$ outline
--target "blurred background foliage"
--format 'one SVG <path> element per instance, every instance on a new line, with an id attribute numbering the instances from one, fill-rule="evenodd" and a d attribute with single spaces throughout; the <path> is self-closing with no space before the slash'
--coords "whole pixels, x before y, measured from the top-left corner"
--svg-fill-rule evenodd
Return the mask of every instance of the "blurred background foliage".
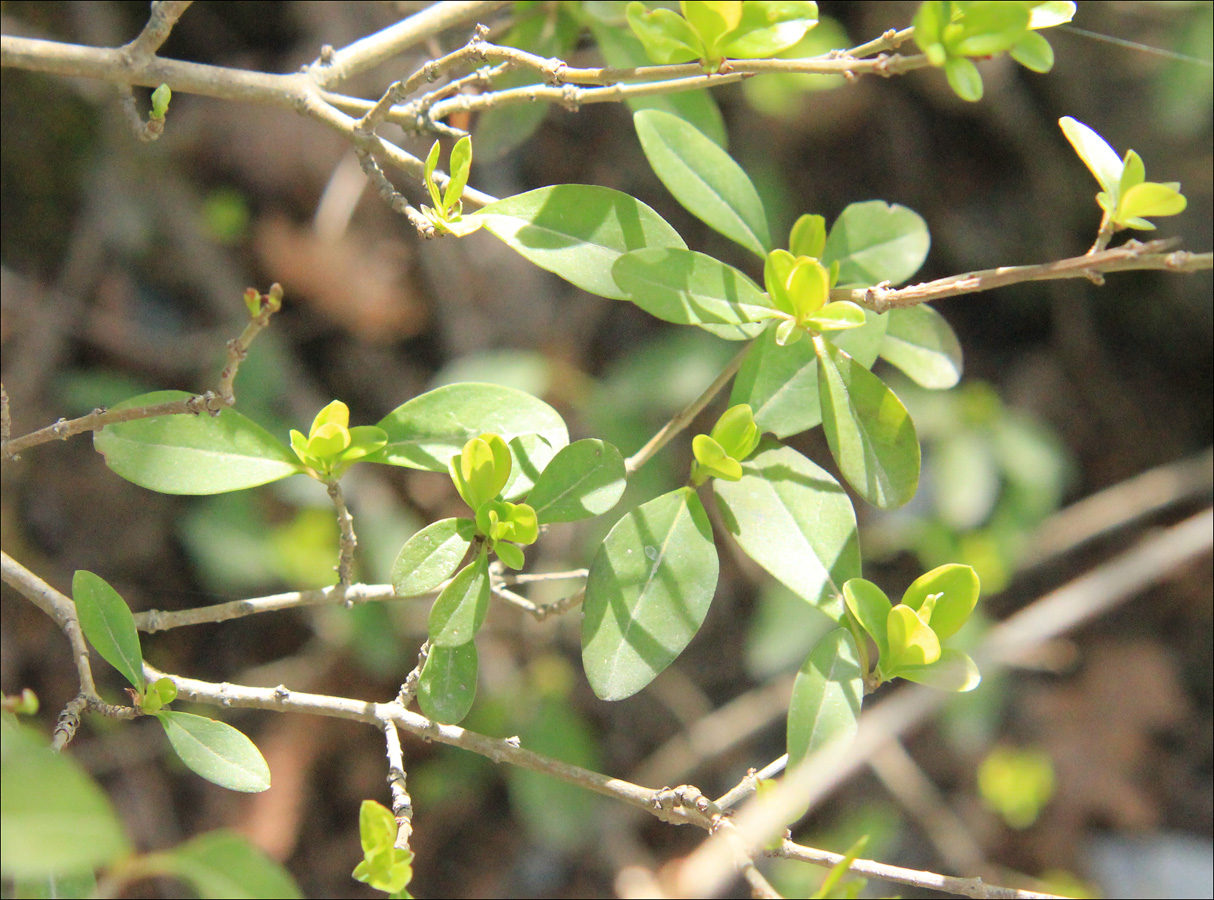
<path id="1" fill-rule="evenodd" d="M 576 437 L 598 436 L 631 453 L 710 382 L 737 347 L 577 290 L 522 261 L 486 234 L 426 243 L 377 199 L 339 138 L 290 113 L 175 94 L 162 140 L 140 145 L 126 130 L 111 86 L 4 69 L 0 98 L 3 377 L 18 434 L 154 388 L 202 390 L 214 383 L 226 341 L 239 332 L 244 287 L 282 282 L 288 300 L 238 378 L 239 409 L 283 437 L 335 397 L 350 405 L 353 424 L 370 423 L 418 392 L 455 380 L 491 380 L 526 389 L 558 407 Z M 1177 520 L 1208 500 L 1208 472 L 1190 499 L 1072 553 L 1051 556 L 1041 539 L 1061 506 L 1211 446 L 1213 320 L 1210 275 L 1114 274 L 1102 288 L 1081 280 L 1023 285 L 937 304 L 960 336 L 968 367 L 961 388 L 938 395 L 898 384 L 924 441 L 924 484 L 909 507 L 887 515 L 859 505 L 867 576 L 895 596 L 924 568 L 959 560 L 981 571 L 984 616 L 997 620 L 1133 542 L 1144 528 Z M 909 755 L 884 758 L 796 829 L 796 838 L 840 852 L 868 833 L 867 857 L 998 880 L 1017 870 L 1070 891 L 1099 877 L 1095 864 L 1108 841 L 1179 833 L 1211 839 L 1211 573 L 1208 559 L 1042 654 L 1039 671 L 989 680 L 905 742 Z M 1095 185 L 1055 123 L 1070 114 L 1146 160 L 1152 177 L 1182 182 L 1190 207 L 1159 227 L 1194 251 L 1211 247 L 1211 74 L 1204 66 L 1054 30 L 1055 71 L 1038 76 L 1003 58 L 984 63 L 985 100 L 964 104 L 932 69 L 889 80 L 761 77 L 716 92 L 733 154 L 759 185 L 777 237 L 804 211 L 835 217 L 848 203 L 877 198 L 910 206 L 928 220 L 934 243 L 921 279 L 1077 255 L 1089 247 L 1099 222 Z M 713 797 L 781 753 L 788 683 L 826 621 L 741 558 L 727 556 L 707 624 L 674 667 L 641 695 L 610 706 L 593 700 L 579 667 L 577 615 L 539 624 L 497 605 L 481 640 L 481 692 L 466 726 L 651 786 L 692 782 Z M 112 477 L 85 438 L 42 447 L 4 468 L 0 514 L 5 550 L 62 590 L 80 567 L 102 573 L 136 609 L 187 607 L 332 583 L 337 538 L 324 488 L 303 478 L 213 499 L 153 495 Z M 226 795 L 166 763 L 161 737 L 148 728 L 91 720 L 71 749 L 108 788 L 139 847 L 152 850 L 218 824 L 232 824 L 289 866 L 308 896 L 370 896 L 348 876 L 358 858 L 357 811 L 361 798 L 387 799 L 381 737 L 347 722 L 232 713 L 269 759 L 276 786 L 256 797 Z M 628 861 L 654 865 L 700 840 L 528 772 L 505 770 L 469 753 L 408 741 L 405 753 L 415 805 L 416 895 L 586 896 L 612 893 L 611 875 Z M 393 697 L 424 636 L 428 603 L 301 610 L 148 637 L 144 651 L 155 666 L 197 677 L 377 699 Z M 747 268 L 739 250 L 681 210 L 648 170 L 624 108 L 603 103 L 574 113 L 519 107 L 485 120 L 473 183 L 498 197 L 567 180 L 633 192 L 667 218 L 693 247 Z M 291 3 L 195 4 L 161 51 L 174 58 L 285 73 L 415 10 L 421 3 Z M 460 509 L 447 478 L 428 473 L 359 467 L 346 480 L 360 540 L 358 578 L 383 583 L 401 543 L 422 525 Z M 49 620 L 4 588 L 2 688 L 39 693 L 44 731 L 75 690 L 67 645 Z M 1080 4 L 1076 27 L 1210 60 L 1213 5 L 1204 2 Z M 3 32 L 105 46 L 127 42 L 146 20 L 146 2 L 3 3 Z M 910 24 L 914 3 L 820 3 L 824 19 L 802 49 L 818 53 Z M 537 571 L 585 566 L 615 516 L 551 533 L 528 556 Z M 547 2 L 511 38 L 555 42 L 574 64 L 593 64 L 597 51 Z M 616 514 L 684 480 L 691 452 L 680 438 L 638 474 Z M 468 34 L 459 30 L 353 84 L 366 97 Z M 739 713 L 697 743 L 667 742 L 738 697 Z M 820 872 L 781 863 L 772 875 L 793 896 L 811 891 Z M 830 462 L 819 430 L 793 440 L 823 466 Z M 530 591 L 542 603 L 570 590 L 560 581 Z M 423 156 L 430 137 L 398 134 L 400 145 Z M 530 116 L 543 123 L 527 142 L 508 150 Z"/>

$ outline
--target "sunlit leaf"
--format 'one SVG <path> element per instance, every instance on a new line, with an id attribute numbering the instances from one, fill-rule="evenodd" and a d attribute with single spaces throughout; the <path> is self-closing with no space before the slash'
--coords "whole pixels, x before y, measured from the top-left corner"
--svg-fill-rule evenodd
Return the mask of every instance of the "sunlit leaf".
<path id="1" fill-rule="evenodd" d="M 582 654 L 587 677 L 596 695 L 605 700 L 624 699 L 642 689 L 680 654 L 702 624 L 717 585 L 718 561 L 707 516 L 696 494 L 689 488 L 682 488 L 650 500 L 623 517 L 611 530 L 591 565 L 583 601 Z"/>
<path id="2" fill-rule="evenodd" d="M 605 513 L 616 505 L 626 486 L 626 472 L 621 454 L 615 446 L 603 441 L 587 439 L 572 443 L 557 453 L 537 480 L 527 499 L 541 523 L 574 521 Z"/>
<path id="3" fill-rule="evenodd" d="M 825 339 L 818 337 L 813 340 L 819 363 L 819 390 L 824 429 L 832 454 L 847 482 L 869 502 L 881 508 L 891 508 L 903 505 L 914 495 L 918 483 L 920 463 L 920 449 L 913 423 L 901 401 L 881 380 Z"/>
<path id="4" fill-rule="evenodd" d="M 858 284 L 868 286 L 887 281 L 896 285 L 912 277 L 924 263 L 930 246 L 930 237 L 926 223 L 917 213 L 907 207 L 876 200 L 850 204 L 833 223 L 827 239 L 822 260 L 824 264 L 839 263 L 838 285 Z"/>
<path id="5" fill-rule="evenodd" d="M 929 665 L 902 665 L 897 668 L 896 676 L 939 690 L 954 692 L 968 692 L 980 685 L 981 677 L 978 667 L 971 657 L 961 651 L 951 648 L 943 648 L 938 659 Z"/>
<path id="6" fill-rule="evenodd" d="M 458 572 L 439 595 L 431 609 L 428 624 L 430 641 L 434 646 L 457 647 L 472 641 L 487 615 L 490 593 L 487 552 L 483 549 L 481 553 L 470 563 Z"/>
<path id="7" fill-rule="evenodd" d="M 388 434 L 388 443 L 383 449 L 367 457 L 367 461 L 445 472 L 452 457 L 460 454 L 467 441 L 485 432 L 499 435 L 510 445 L 515 473 L 503 494 L 508 497 L 531 486 L 530 479 L 520 486 L 519 477 L 539 473 L 559 449 L 568 443 L 568 433 L 562 418 L 551 406 L 525 392 L 493 384 L 460 383 L 443 386 L 415 397 L 395 409 L 376 424 Z M 534 435 L 540 440 L 527 440 Z"/>
<path id="8" fill-rule="evenodd" d="M 684 207 L 711 227 L 760 256 L 766 253 L 771 243 L 765 211 L 757 192 L 746 173 L 724 150 L 689 123 L 672 114 L 652 109 L 634 113 L 634 124 L 643 149 L 653 170 L 671 193 Z"/>
<path id="9" fill-rule="evenodd" d="M 934 602 L 928 624 L 942 641 L 956 633 L 969 619 L 976 605 L 980 591 L 980 582 L 977 574 L 971 566 L 958 564 L 948 564 L 936 568 L 917 578 L 904 593 L 901 603 L 912 609 L 920 610 L 929 596 L 940 595 Z"/>
<path id="10" fill-rule="evenodd" d="M 176 711 L 162 711 L 155 714 L 160 721 L 175 752 L 188 768 L 205 779 L 230 790 L 245 792 L 259 792 L 270 788 L 270 772 L 265 760 L 251 740 L 238 730 L 222 722 L 204 717 Z"/>
<path id="11" fill-rule="evenodd" d="M 945 319 L 927 304 L 920 304 L 913 307 L 892 310 L 887 314 L 888 326 L 880 348 L 880 355 L 901 370 L 922 387 L 934 389 L 948 389 L 958 384 L 962 371 L 962 351 L 955 334 Z"/>
<path id="12" fill-rule="evenodd" d="M 651 208 L 627 194 L 602 186 L 563 184 L 541 188 L 497 201 L 464 218 L 484 222 L 484 228 L 534 264 L 561 277 L 588 292 L 613 299 L 624 299 L 625 295 L 612 278 L 612 267 L 623 253 L 649 247 L 686 248 L 682 238 Z"/>
<path id="13" fill-rule="evenodd" d="M 1094 130 L 1071 117 L 1067 116 L 1059 120 L 1060 126 L 1077 153 L 1096 178 L 1105 193 L 1116 199 L 1119 195 L 1119 185 L 1123 169 L 1123 162 L 1110 145 Z"/>
<path id="14" fill-rule="evenodd" d="M 748 556 L 809 603 L 821 606 L 837 620 L 843 611 L 835 598 L 844 582 L 860 575 L 860 556 L 854 511 L 849 498 L 832 476 L 796 450 L 769 442 L 742 465 L 743 477 L 735 482 L 716 481 L 713 486 L 723 522 Z"/>
<path id="15" fill-rule="evenodd" d="M 856 733 L 864 692 L 863 673 L 860 666 L 856 644 L 849 630 L 845 628 L 838 628 L 829 632 L 815 645 L 796 676 L 789 708 L 787 734 L 788 766 L 792 768 L 816 751 L 833 742 L 847 739 Z"/>
<path id="16" fill-rule="evenodd" d="M 73 576 L 72 593 L 81 627 L 90 644 L 139 691 L 143 690 L 145 682 L 142 670 L 142 654 L 133 614 L 123 598 L 103 579 L 91 572 L 79 570 Z"/>
<path id="17" fill-rule="evenodd" d="M 397 595 L 407 597 L 424 594 L 436 588 L 453 574 L 465 557 L 475 535 L 475 523 L 468 518 L 446 518 L 430 524 L 409 538 L 401 549 L 392 566 L 391 580 Z"/>
<path id="18" fill-rule="evenodd" d="M 107 426 L 94 435 L 94 447 L 104 456 L 108 467 L 125 479 L 147 489 L 170 494 L 212 494 L 249 488 L 302 472 L 303 467 L 287 447 L 267 431 L 231 408 L 216 414 L 186 414 L 140 419 Z M 112 407 L 116 410 L 188 399 L 193 395 L 178 391 L 162 391 L 138 396 Z"/>

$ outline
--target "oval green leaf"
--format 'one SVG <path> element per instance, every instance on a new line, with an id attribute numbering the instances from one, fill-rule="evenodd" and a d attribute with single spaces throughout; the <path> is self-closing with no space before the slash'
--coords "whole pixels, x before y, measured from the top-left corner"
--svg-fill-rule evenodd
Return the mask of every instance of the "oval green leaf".
<path id="1" fill-rule="evenodd" d="M 626 486 L 626 471 L 622 456 L 614 445 L 600 440 L 584 439 L 562 448 L 548 464 L 527 496 L 527 502 L 534 509 L 540 523 L 569 522 L 604 514 L 614 507 L 621 497 Z"/>
<path id="2" fill-rule="evenodd" d="M 829 632 L 815 645 L 796 676 L 788 714 L 787 737 L 788 765 L 790 769 L 815 752 L 831 742 L 846 740 L 856 733 L 864 692 L 864 685 L 857 647 L 851 633 L 845 628 L 838 628 Z"/>
<path id="3" fill-rule="evenodd" d="M 476 695 L 478 671 L 478 655 L 474 641 L 453 647 L 432 646 L 420 676 L 417 698 L 422 711 L 428 718 L 443 724 L 457 725 L 470 711 Z"/>
<path id="4" fill-rule="evenodd" d="M 683 241 L 670 225 L 648 206 L 627 194 L 602 186 L 565 184 L 541 188 L 497 201 L 464 218 L 484 221 L 484 228 L 533 263 L 557 275 L 588 292 L 613 299 L 625 299 L 625 295 L 612 277 L 612 267 L 623 253 L 648 247 L 686 248 Z"/>
<path id="5" fill-rule="evenodd" d="M 872 638 L 878 651 L 879 658 L 889 657 L 889 647 L 887 633 L 888 619 L 892 604 L 883 591 L 875 584 L 865 579 L 856 577 L 843 585 L 843 594 L 848 609 L 860 625 Z"/>
<path id="6" fill-rule="evenodd" d="M 299 898 L 304 895 L 284 868 L 257 849 L 246 837 L 225 829 L 209 832 L 152 857 L 151 865 L 157 872 L 176 877 L 191 885 L 203 900 L 221 900 L 225 898 L 264 898 L 268 900 Z"/>
<path id="7" fill-rule="evenodd" d="M 833 224 L 827 239 L 822 262 L 827 265 L 839 262 L 838 285 L 875 285 L 882 282 L 898 284 L 912 277 L 925 261 L 930 245 L 930 237 L 926 223 L 915 211 L 903 206 L 876 200 L 849 204 Z"/>
<path id="8" fill-rule="evenodd" d="M 428 624 L 430 641 L 436 646 L 456 647 L 472 641 L 487 615 L 490 592 L 487 551 L 483 549 L 471 563 L 459 571 L 437 598 L 430 612 Z"/>
<path id="9" fill-rule="evenodd" d="M 836 598 L 843 583 L 860 575 L 861 565 L 854 510 L 846 493 L 831 475 L 794 449 L 769 442 L 742 465 L 743 476 L 737 482 L 715 481 L 713 487 L 723 522 L 747 555 L 808 603 L 821 607 L 838 622 L 843 610 Z"/>
<path id="10" fill-rule="evenodd" d="M 130 421 L 107 426 L 93 436 L 95 449 L 104 456 L 107 466 L 121 477 L 147 489 L 170 494 L 203 495 L 240 490 L 272 482 L 303 471 L 302 465 L 290 450 L 266 430 L 234 410 L 226 408 L 216 415 L 174 415 Z M 187 399 L 194 395 L 178 391 L 162 391 L 142 395 L 115 405 L 114 410 Z"/>
<path id="11" fill-rule="evenodd" d="M 108 663 L 116 669 L 139 691 L 143 692 L 145 681 L 143 674 L 140 642 L 132 612 L 121 596 L 103 579 L 91 572 L 80 570 L 73 575 L 72 592 L 80 625 L 88 641 Z"/>
<path id="12" fill-rule="evenodd" d="M 730 404 L 747 403 L 753 408 L 755 421 L 762 430 L 783 438 L 812 428 L 821 423 L 818 384 L 818 367 L 811 341 L 800 341 L 782 347 L 776 342 L 776 328 L 769 329 L 752 345 L 735 379 Z M 831 336 L 832 342 L 842 348 L 860 364 L 869 367 L 876 361 L 889 316 L 866 311 L 866 325 Z"/>
<path id="13" fill-rule="evenodd" d="M 907 375 L 918 384 L 929 389 L 949 389 L 958 383 L 962 373 L 962 350 L 955 334 L 945 319 L 929 306 L 922 304 L 916 306 L 891 310 L 887 315 L 888 326 L 880 348 L 880 355 Z"/>
<path id="14" fill-rule="evenodd" d="M 940 594 L 932 609 L 929 624 L 940 640 L 944 640 L 956 633 L 969 619 L 976 605 L 980 592 L 980 582 L 976 571 L 968 565 L 956 564 L 947 564 L 936 568 L 922 575 L 911 584 L 903 595 L 902 604 L 916 610 L 921 608 L 929 595 Z"/>
<path id="15" fill-rule="evenodd" d="M 681 205 L 718 232 L 762 257 L 772 248 L 765 210 L 756 189 L 742 168 L 718 145 L 685 120 L 666 112 L 650 109 L 634 113 L 634 124 L 646 157 L 657 176 Z"/>
<path id="16" fill-rule="evenodd" d="M 1096 131 L 1068 115 L 1059 119 L 1059 124 L 1068 140 L 1103 189 L 1115 202 L 1119 195 L 1119 185 L 1123 170 L 1123 162 L 1112 147 Z"/>
<path id="17" fill-rule="evenodd" d="M 734 340 L 745 340 L 758 336 L 766 326 L 772 312 L 766 294 L 742 272 L 705 254 L 683 249 L 658 248 L 631 252 L 618 258 L 613 270 L 616 282 L 629 300 L 656 317 L 676 324 L 697 325 L 723 338 Z"/>
<path id="18" fill-rule="evenodd" d="M 954 692 L 967 692 L 973 690 L 980 684 L 981 678 L 980 672 L 974 660 L 963 652 L 952 648 L 943 648 L 939 658 L 933 664 L 920 666 L 899 666 L 893 677 L 900 677 L 939 690 Z"/>
<path id="19" fill-rule="evenodd" d="M 900 604 L 891 608 L 887 620 L 887 639 L 889 647 L 888 657 L 879 660 L 879 669 L 886 678 L 897 677 L 904 667 L 928 667 L 940 658 L 941 650 L 938 635 L 909 607 Z"/>
<path id="20" fill-rule="evenodd" d="M 568 431 L 560 415 L 548 404 L 520 390 L 492 384 L 458 383 L 443 386 L 417 396 L 398 407 L 376 424 L 388 434 L 388 445 L 365 459 L 369 461 L 446 473 L 450 459 L 459 454 L 467 441 L 484 433 L 497 433 L 510 445 L 512 456 L 512 480 L 506 490 L 508 496 L 531 484 L 529 473 L 539 474 L 557 451 L 568 443 Z"/>
<path id="21" fill-rule="evenodd" d="M 395 592 L 402 597 L 410 597 L 428 593 L 436 588 L 454 573 L 464 558 L 476 533 L 475 522 L 465 518 L 449 518 L 432 523 L 410 537 L 402 547 L 392 566 L 391 579 Z"/>
<path id="22" fill-rule="evenodd" d="M 831 451 L 841 472 L 852 487 L 868 502 L 881 508 L 893 508 L 905 504 L 916 492 L 920 469 L 920 448 L 912 420 L 900 400 L 881 380 L 827 340 L 816 336 L 814 343 L 819 365 L 819 392 L 824 428 Z"/>
<path id="23" fill-rule="evenodd" d="M 87 875 L 127 855 L 132 849 L 107 796 L 71 756 L 53 752 L 39 733 L 23 726 L 6 724 L 0 728 L 0 873 L 6 879 L 43 879 L 54 876 Z"/>
<path id="24" fill-rule="evenodd" d="M 619 700 L 632 695 L 647 685 L 679 655 L 701 626 L 715 591 L 718 574 L 718 561 L 707 516 L 698 496 L 689 488 L 682 488 L 650 500 L 615 523 L 590 567 L 583 604 L 582 645 L 583 664 L 590 684 L 600 700 Z"/>
<path id="25" fill-rule="evenodd" d="M 237 729 L 222 722 L 204 717 L 176 711 L 162 711 L 155 714 L 160 721 L 174 750 L 188 768 L 205 779 L 230 790 L 245 792 L 259 792 L 270 788 L 270 773 L 267 763 L 254 743 Z"/>

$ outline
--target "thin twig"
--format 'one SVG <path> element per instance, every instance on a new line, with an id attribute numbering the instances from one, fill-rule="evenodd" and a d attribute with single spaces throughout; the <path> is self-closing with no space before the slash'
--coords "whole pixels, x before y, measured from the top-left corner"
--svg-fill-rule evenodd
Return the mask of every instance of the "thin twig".
<path id="1" fill-rule="evenodd" d="M 338 588 L 343 594 L 351 586 L 353 579 L 354 554 L 357 544 L 357 538 L 354 530 L 353 519 L 346 504 L 339 482 L 334 480 L 327 483 L 328 493 L 336 508 L 340 535 L 339 560 L 336 569 L 339 581 Z M 352 601 L 346 600 L 343 595 L 343 602 L 348 606 L 352 605 Z"/>
<path id="2" fill-rule="evenodd" d="M 627 459 L 625 465 L 626 473 L 630 476 L 649 460 L 671 439 L 690 424 L 723 388 L 739 369 L 749 349 L 748 344 L 730 361 L 703 393 L 677 414 L 637 452 Z"/>
<path id="3" fill-rule="evenodd" d="M 849 872 L 866 877 L 964 896 L 989 900 L 1030 900 L 1034 898 L 1054 898 L 1059 895 L 1009 888 L 988 884 L 980 878 L 961 878 L 899 867 L 868 860 L 856 859 L 848 866 Z M 826 867 L 833 867 L 846 859 L 843 855 L 800 845 L 785 839 L 777 850 L 767 851 L 769 856 L 798 860 Z"/>
<path id="4" fill-rule="evenodd" d="M 407 781 L 402 748 L 397 728 L 394 722 L 389 721 L 383 724 L 389 768 L 387 779 L 392 800 L 392 811 L 396 819 L 397 827 L 397 835 L 394 845 L 397 849 L 410 850 L 409 841 L 412 831 L 412 823 L 413 807 L 407 787 Z"/>
<path id="5" fill-rule="evenodd" d="M 193 0 L 157 0 L 151 4 L 151 12 L 147 23 L 136 38 L 122 48 L 132 61 L 143 62 L 155 55 L 167 39 L 179 18 L 191 4 Z"/>
<path id="6" fill-rule="evenodd" d="M 143 632 L 153 633 L 182 627 L 230 621 L 256 614 L 305 607 L 334 604 L 350 605 L 360 603 L 398 599 L 393 586 L 389 584 L 353 584 L 343 588 L 337 585 L 323 588 L 238 600 L 185 610 L 148 610 L 135 614 L 136 627 Z"/>
<path id="7" fill-rule="evenodd" d="M 1214 253 L 1193 253 L 1185 251 L 1164 252 L 1175 246 L 1174 240 L 1158 240 L 1145 243 L 1132 240 L 1116 248 L 1042 264 L 1002 267 L 956 275 L 898 289 L 881 286 L 852 289 L 835 289 L 831 291 L 830 300 L 849 300 L 880 313 L 891 309 L 908 307 L 949 297 L 984 291 L 1022 282 L 1074 278 L 1092 278 L 1095 273 L 1155 269 L 1176 272 L 1193 272 L 1211 269 L 1214 265 Z"/>

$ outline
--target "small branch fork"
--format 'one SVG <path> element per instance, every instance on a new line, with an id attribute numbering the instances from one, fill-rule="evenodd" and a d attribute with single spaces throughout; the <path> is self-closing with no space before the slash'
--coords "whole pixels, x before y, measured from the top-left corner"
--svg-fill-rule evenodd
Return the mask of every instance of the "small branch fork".
<path id="1" fill-rule="evenodd" d="M 7 394 L 3 398 L 4 435 L 0 448 L 0 459 L 15 459 L 25 450 L 53 440 L 64 440 L 77 434 L 99 430 L 108 425 L 158 416 L 189 414 L 197 415 L 206 414 L 215 415 L 235 403 L 234 384 L 241 362 L 247 357 L 250 344 L 269 323 L 271 316 L 281 307 L 282 287 L 275 283 L 267 295 L 259 295 L 251 288 L 246 292 L 261 300 L 258 314 L 252 317 L 240 336 L 228 343 L 226 363 L 220 375 L 218 389 L 176 401 L 117 410 L 99 408 L 84 416 L 72 420 L 62 419 L 51 425 L 16 438 L 9 439 L 10 417 Z"/>

